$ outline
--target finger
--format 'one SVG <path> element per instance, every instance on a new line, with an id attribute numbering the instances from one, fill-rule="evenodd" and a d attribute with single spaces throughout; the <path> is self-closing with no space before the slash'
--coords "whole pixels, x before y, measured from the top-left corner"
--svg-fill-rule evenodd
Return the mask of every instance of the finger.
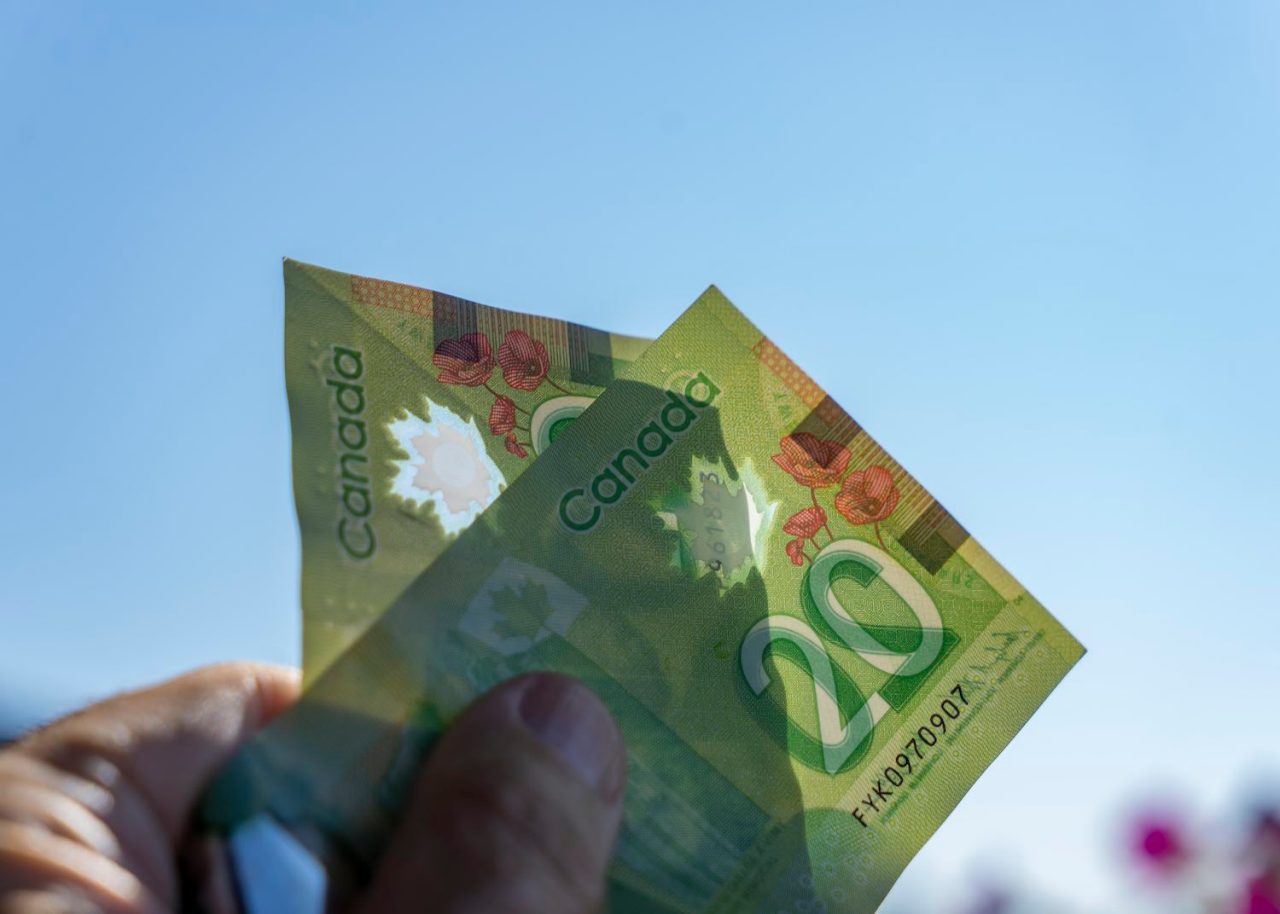
<path id="1" fill-rule="evenodd" d="M 359 910 L 364 914 L 417 914 L 426 909 L 454 914 L 501 911 L 517 914 L 572 914 L 597 910 L 602 902 L 606 870 L 621 817 L 626 761 L 621 735 L 604 705 L 586 686 L 566 676 L 535 674 L 509 681 L 476 701 L 447 731 L 422 772 L 405 817 Z"/>
<path id="2" fill-rule="evenodd" d="M 76 883 L 83 891 L 126 904 L 132 894 L 142 907 L 177 894 L 172 855 L 203 787 L 240 744 L 296 698 L 298 688 L 296 672 L 260 664 L 225 664 L 199 670 L 155 687 L 114 698 L 50 724 L 0 754 L 0 875 L 9 888 L 22 872 L 48 883 Z"/>
<path id="3" fill-rule="evenodd" d="M 228 663 L 203 668 L 150 688 L 109 699 L 45 727 L 22 741 L 16 750 L 108 791 L 125 791 L 142 800 L 171 841 L 180 837 L 194 804 L 210 778 L 251 735 L 297 698 L 298 674 L 291 669 L 262 664 Z"/>

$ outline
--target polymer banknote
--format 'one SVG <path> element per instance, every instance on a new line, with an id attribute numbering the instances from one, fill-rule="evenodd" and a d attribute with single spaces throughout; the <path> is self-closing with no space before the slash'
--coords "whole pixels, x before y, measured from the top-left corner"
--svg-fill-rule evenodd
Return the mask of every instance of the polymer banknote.
<path id="1" fill-rule="evenodd" d="M 285 260 L 285 363 L 292 427 L 294 488 L 302 545 L 302 648 L 304 676 L 311 681 L 516 478 L 585 407 L 648 345 L 648 340 L 604 332 L 564 321 L 490 307 L 437 291 L 333 271 Z"/>
<path id="2" fill-rule="evenodd" d="M 594 404 L 561 425 L 546 453 L 505 486 L 313 683 L 301 701 L 243 750 L 210 790 L 201 815 L 242 885 L 253 885 L 264 859 L 296 860 L 317 887 L 309 910 L 322 910 L 373 870 L 423 756 L 452 717 L 491 685 L 530 669 L 552 669 L 578 676 L 594 688 L 618 718 L 629 752 L 626 816 L 610 878 L 611 909 L 651 911 L 873 911 L 912 856 L 1083 653 L 1080 644 L 874 439 L 713 287 L 636 359 L 604 381 Z M 371 368 L 392 353 L 378 336 L 353 341 L 342 321 L 311 334 L 317 382 L 335 382 L 331 421 L 341 421 L 344 391 L 353 408 L 379 376 L 389 388 L 410 376 Z M 489 370 L 462 326 L 458 378 Z M 421 407 L 421 390 L 378 393 Z"/>

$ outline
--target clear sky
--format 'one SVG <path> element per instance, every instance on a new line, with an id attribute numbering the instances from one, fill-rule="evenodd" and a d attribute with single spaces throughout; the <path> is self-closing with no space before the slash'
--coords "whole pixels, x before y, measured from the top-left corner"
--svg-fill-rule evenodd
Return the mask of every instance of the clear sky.
<path id="1" fill-rule="evenodd" d="M 495 305 L 535 310 L 624 332 L 653 335 L 714 281 L 865 425 L 1082 639 L 1091 652 L 969 796 L 909 872 L 898 903 L 992 865 L 1082 902 L 1106 897 L 1115 818 L 1129 803 L 1165 792 L 1203 811 L 1280 772 L 1280 592 L 1277 400 L 1280 386 L 1280 7 L 1272 0 L 728 3 L 217 4 L 0 2 L 0 264 L 4 271 L 0 706 L 27 717 L 222 657 L 298 658 L 297 544 L 292 514 L 282 356 L 281 257 L 433 287 Z"/>

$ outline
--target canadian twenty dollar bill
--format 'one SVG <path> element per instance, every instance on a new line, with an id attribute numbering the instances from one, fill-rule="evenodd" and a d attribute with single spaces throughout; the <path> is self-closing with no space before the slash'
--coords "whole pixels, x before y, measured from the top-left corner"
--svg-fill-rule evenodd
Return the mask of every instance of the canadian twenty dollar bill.
<path id="1" fill-rule="evenodd" d="M 431 290 L 332 271 L 285 260 L 286 376 L 292 425 L 294 484 L 302 547 L 303 669 L 308 682 L 328 664 L 451 542 L 650 341 L 608 333 L 559 320 L 493 308 Z"/>
<path id="2" fill-rule="evenodd" d="M 267 846 L 280 856 L 323 863 L 316 904 L 335 896 L 331 881 L 368 874 L 393 826 L 418 763 L 444 725 L 478 693 L 527 669 L 553 669 L 581 677 L 608 703 L 623 731 L 630 756 L 626 816 L 610 878 L 612 910 L 679 911 L 874 910 L 906 864 L 1084 650 L 962 526 L 797 366 L 712 287 L 557 437 L 550 459 L 534 461 L 412 582 L 353 646 L 316 679 L 302 700 L 243 750 L 211 789 L 202 811 L 205 828 L 220 837 L 243 884 Z M 317 350 L 329 344 L 318 327 Z"/>

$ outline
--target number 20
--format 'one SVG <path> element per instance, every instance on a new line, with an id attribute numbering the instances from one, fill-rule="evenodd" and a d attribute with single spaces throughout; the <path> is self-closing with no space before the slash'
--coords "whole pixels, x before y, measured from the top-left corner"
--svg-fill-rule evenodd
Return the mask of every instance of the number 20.
<path id="1" fill-rule="evenodd" d="M 808 622 L 791 616 L 773 615 L 761 619 L 744 636 L 740 650 L 741 670 L 750 689 L 759 698 L 772 682 L 763 662 L 768 654 L 784 657 L 804 669 L 812 680 L 819 728 L 816 736 L 807 732 L 785 711 L 785 744 L 789 752 L 807 765 L 835 775 L 856 761 L 858 751 L 891 707 L 878 690 L 865 700 L 851 678 L 832 661 L 823 639 L 841 642 L 871 666 L 893 677 L 917 675 L 929 669 L 939 657 L 943 644 L 943 623 L 934 602 L 915 578 L 889 554 L 868 543 L 850 539 L 832 542 L 818 553 L 804 578 L 802 596 Z M 867 631 L 838 599 L 833 588 L 836 580 L 849 579 L 868 583 L 878 577 L 911 609 L 921 630 L 921 643 L 907 654 L 892 650 Z"/>

